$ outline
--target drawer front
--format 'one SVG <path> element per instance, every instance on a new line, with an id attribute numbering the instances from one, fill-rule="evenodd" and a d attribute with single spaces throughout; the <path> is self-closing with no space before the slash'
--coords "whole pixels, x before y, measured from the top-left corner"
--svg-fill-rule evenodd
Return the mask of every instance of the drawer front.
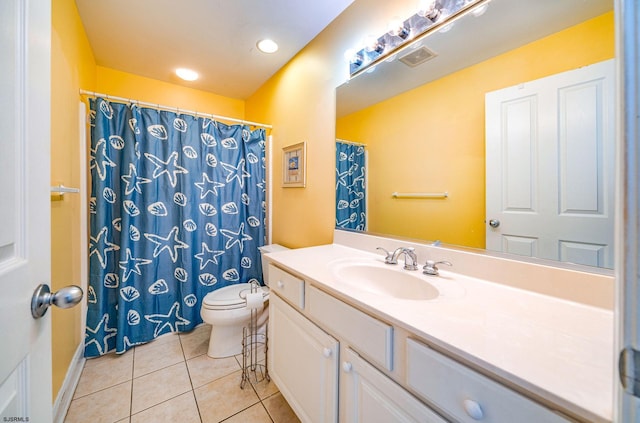
<path id="1" fill-rule="evenodd" d="M 393 358 L 392 354 L 393 344 L 393 327 L 374 318 L 319 290 L 312 286 L 307 286 L 307 310 L 310 316 L 333 333 L 346 340 L 358 352 L 365 355 L 377 364 L 388 370 L 393 370 Z"/>
<path id="2" fill-rule="evenodd" d="M 462 422 L 534 422 L 538 423 L 553 422 L 569 422 L 563 417 L 496 382 L 412 339 L 407 339 L 407 385 L 426 400 L 456 420 Z"/>
<path id="3" fill-rule="evenodd" d="M 304 309 L 305 304 L 304 291 L 304 280 L 298 278 L 286 272 L 271 264 L 270 263 L 268 273 L 270 291 L 276 292 L 279 296 L 300 309 Z"/>

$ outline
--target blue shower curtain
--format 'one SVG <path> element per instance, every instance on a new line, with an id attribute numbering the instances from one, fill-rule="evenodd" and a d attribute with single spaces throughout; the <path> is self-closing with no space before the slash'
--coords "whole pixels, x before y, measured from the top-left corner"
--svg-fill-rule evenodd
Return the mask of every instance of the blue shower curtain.
<path id="1" fill-rule="evenodd" d="M 366 230 L 366 159 L 364 146 L 346 142 L 336 141 L 336 228 L 352 229 L 362 231 Z"/>
<path id="2" fill-rule="evenodd" d="M 261 263 L 258 249 L 265 241 L 265 132 L 238 125 L 229 126 L 209 119 L 108 101 L 102 98 L 90 100 L 91 142 L 91 178 L 88 310 L 84 357 L 94 357 L 114 350 L 118 353 L 167 333 L 189 331 L 201 322 L 200 311 L 202 299 L 207 293 L 225 286 L 255 280 L 261 281 Z"/>

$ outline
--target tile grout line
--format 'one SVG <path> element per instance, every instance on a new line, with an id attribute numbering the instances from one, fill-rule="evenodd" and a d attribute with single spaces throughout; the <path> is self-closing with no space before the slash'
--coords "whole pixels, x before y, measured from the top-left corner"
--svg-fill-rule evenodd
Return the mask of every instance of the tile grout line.
<path id="1" fill-rule="evenodd" d="M 172 400 L 189 392 L 189 390 L 178 394 L 175 396 L 167 399 L 157 404 L 152 405 L 144 409 L 138 411 L 134 414 L 132 413 L 133 393 L 133 385 L 132 388 L 132 394 L 129 419 L 136 415 L 167 402 Z M 195 398 L 195 394 L 191 380 L 191 378 L 186 361 L 186 357 L 184 354 L 184 348 L 183 350 L 181 339 L 179 340 L 183 356 L 183 361 L 182 361 L 185 365 L 192 389 L 191 390 L 197 407 L 200 420 L 202 423 L 202 417 L 201 417 L 197 402 Z M 168 367 L 174 366 L 181 363 L 179 362 L 155 370 L 146 374 L 138 376 L 137 379 L 141 378 L 165 369 Z M 132 378 L 132 382 L 137 378 Z M 134 372 L 134 366 L 131 371 Z M 134 352 L 134 360 L 135 358 L 135 350 Z"/>
<path id="2" fill-rule="evenodd" d="M 134 391 L 134 381 L 135 363 L 137 347 L 135 346 L 134 345 L 133 352 L 131 371 L 131 394 L 130 398 L 129 415 L 129 423 L 131 422 L 132 412 L 133 403 Z"/>
<path id="3" fill-rule="evenodd" d="M 258 397 L 259 402 L 262 407 L 271 421 L 273 423 L 275 423 L 275 421 L 269 412 L 263 400 L 269 398 L 274 395 L 275 395 L 275 393 L 264 398 L 264 399 L 258 394 L 257 390 L 251 380 L 248 381 L 257 397 Z M 237 357 L 238 356 L 234 356 L 234 357 L 242 369 L 243 374 L 244 373 L 244 369 L 242 364 Z M 271 381 L 270 378 L 268 383 L 272 382 Z M 244 361 L 244 355 L 243 357 L 243 363 Z M 266 368 L 266 362 L 265 364 L 265 370 Z"/>
<path id="4" fill-rule="evenodd" d="M 196 407 L 200 421 L 202 423 L 203 421 L 202 415 L 200 409 L 195 392 L 195 389 L 189 368 L 187 362 L 187 360 L 182 341 L 182 337 L 178 334 L 180 345 L 182 352 L 187 373 L 191 387 L 191 391 Z"/>

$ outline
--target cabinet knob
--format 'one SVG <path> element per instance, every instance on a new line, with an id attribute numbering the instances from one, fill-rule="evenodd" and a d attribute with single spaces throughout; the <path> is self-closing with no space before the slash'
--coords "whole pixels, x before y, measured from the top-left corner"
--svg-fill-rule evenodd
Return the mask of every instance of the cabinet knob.
<path id="1" fill-rule="evenodd" d="M 277 281 L 277 287 L 281 289 L 285 288 L 284 287 L 284 283 L 281 281 Z"/>
<path id="2" fill-rule="evenodd" d="M 343 367 L 344 372 L 348 373 L 351 372 L 353 365 L 352 367 L 352 363 L 348 362 L 343 362 L 342 369 Z"/>
<path id="3" fill-rule="evenodd" d="M 326 346 L 323 350 L 323 356 L 326 358 L 330 358 L 332 355 L 332 350 L 330 348 L 326 348 Z"/>
<path id="4" fill-rule="evenodd" d="M 478 421 L 484 419 L 484 414 L 482 409 L 479 403 L 473 400 L 465 399 L 463 402 L 463 406 L 467 414 L 473 419 Z"/>

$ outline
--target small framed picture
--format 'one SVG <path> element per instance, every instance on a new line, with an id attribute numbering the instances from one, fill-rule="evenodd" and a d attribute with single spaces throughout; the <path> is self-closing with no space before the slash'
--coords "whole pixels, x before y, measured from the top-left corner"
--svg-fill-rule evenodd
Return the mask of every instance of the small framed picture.
<path id="1" fill-rule="evenodd" d="M 306 143 L 302 142 L 294 145 L 288 146 L 283 148 L 283 187 L 305 187 L 306 183 Z"/>

